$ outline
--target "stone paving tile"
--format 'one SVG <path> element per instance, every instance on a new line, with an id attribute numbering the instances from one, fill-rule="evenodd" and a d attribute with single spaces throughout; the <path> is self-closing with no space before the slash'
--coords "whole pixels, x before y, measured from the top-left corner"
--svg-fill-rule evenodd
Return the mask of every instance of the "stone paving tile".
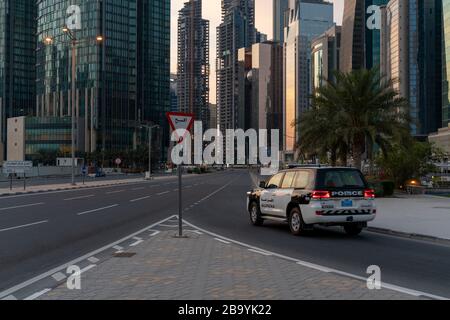
<path id="1" fill-rule="evenodd" d="M 417 298 L 408 295 L 385 289 L 379 290 L 368 290 L 365 282 L 330 273 L 323 272 L 301 266 L 293 262 L 276 257 L 260 255 L 235 244 L 224 244 L 207 235 L 192 234 L 186 239 L 173 238 L 174 231 L 163 231 L 158 235 L 129 250 L 137 254 L 131 258 L 111 258 L 101 263 L 95 268 L 82 275 L 82 290 L 68 290 L 64 283 L 39 299 L 48 300 L 66 300 L 70 299 L 81 300 L 97 299 L 115 300 L 119 299 L 148 300 L 166 299 L 181 300 L 211 299 L 244 300 L 265 299 L 269 300 L 286 299 L 328 299 L 349 300 L 362 299 L 366 300 L 397 299 L 404 300 Z"/>

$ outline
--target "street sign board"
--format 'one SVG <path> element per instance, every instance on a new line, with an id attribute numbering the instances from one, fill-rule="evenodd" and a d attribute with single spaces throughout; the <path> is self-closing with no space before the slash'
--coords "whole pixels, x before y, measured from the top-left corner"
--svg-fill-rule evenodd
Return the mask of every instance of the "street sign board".
<path id="1" fill-rule="evenodd" d="M 118 166 L 121 165 L 122 161 L 120 158 L 118 158 L 115 160 L 115 164 Z"/>
<path id="2" fill-rule="evenodd" d="M 31 170 L 34 164 L 30 161 L 5 161 L 3 165 L 3 173 L 7 174 L 18 173 L 24 173 Z"/>
<path id="3" fill-rule="evenodd" d="M 182 142 L 184 138 L 191 129 L 193 125 L 194 121 L 194 115 L 192 114 L 176 112 L 170 112 L 166 114 L 172 131 L 183 130 L 184 130 L 184 134 L 180 137 L 178 137 L 180 143 Z"/>

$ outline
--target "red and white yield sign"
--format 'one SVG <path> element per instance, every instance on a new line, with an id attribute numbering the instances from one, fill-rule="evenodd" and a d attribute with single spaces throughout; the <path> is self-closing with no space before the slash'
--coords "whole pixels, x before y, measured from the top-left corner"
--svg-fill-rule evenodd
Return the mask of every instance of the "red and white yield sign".
<path id="1" fill-rule="evenodd" d="M 192 114 L 176 112 L 170 112 L 166 114 L 172 131 L 179 132 L 183 132 L 183 135 L 177 137 L 179 141 L 180 144 L 192 128 L 194 121 L 194 115 Z"/>

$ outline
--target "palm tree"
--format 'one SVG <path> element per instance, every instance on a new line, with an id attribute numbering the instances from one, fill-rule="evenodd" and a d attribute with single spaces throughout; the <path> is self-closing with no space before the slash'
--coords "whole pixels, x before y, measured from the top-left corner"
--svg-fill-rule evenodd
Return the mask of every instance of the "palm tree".
<path id="1" fill-rule="evenodd" d="M 299 145 L 307 150 L 312 143 L 323 152 L 327 150 L 331 155 L 344 152 L 353 157 L 353 166 L 361 168 L 362 157 L 366 153 L 369 159 L 373 159 L 373 150 L 376 145 L 386 154 L 390 149 L 395 138 L 409 133 L 409 125 L 408 106 L 406 100 L 400 97 L 393 87 L 393 82 L 382 77 L 377 69 L 367 70 L 363 69 L 353 71 L 349 73 L 334 72 L 335 82 L 326 81 L 326 85 L 318 88 L 312 97 L 312 108 L 302 115 L 298 123 L 300 135 Z"/>

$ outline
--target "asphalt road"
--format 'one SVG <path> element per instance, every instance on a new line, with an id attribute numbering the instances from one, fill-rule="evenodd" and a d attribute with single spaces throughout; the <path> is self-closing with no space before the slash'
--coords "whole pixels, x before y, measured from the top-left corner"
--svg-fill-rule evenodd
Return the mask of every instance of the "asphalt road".
<path id="1" fill-rule="evenodd" d="M 0 198 L 0 291 L 4 290 L 137 231 L 146 226 L 177 213 L 177 179 L 169 179 L 122 186 Z M 340 229 L 319 229 L 306 236 L 296 237 L 291 235 L 286 225 L 279 223 L 267 223 L 262 227 L 251 227 L 245 208 L 246 192 L 253 186 L 248 171 L 238 170 L 191 177 L 184 179 L 184 206 L 187 210 L 184 215 L 185 219 L 198 226 L 226 237 L 298 259 L 366 277 L 366 268 L 371 265 L 381 266 L 383 281 L 400 286 L 450 298 L 450 247 L 441 245 L 367 232 L 356 238 L 347 237 Z"/>

